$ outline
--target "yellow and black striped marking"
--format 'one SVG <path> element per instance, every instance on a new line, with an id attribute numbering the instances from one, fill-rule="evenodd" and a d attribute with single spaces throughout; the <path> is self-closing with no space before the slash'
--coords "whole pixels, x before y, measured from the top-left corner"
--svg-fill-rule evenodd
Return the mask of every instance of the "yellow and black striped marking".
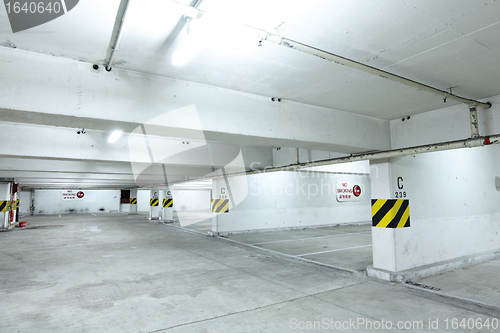
<path id="1" fill-rule="evenodd" d="M 20 207 L 20 199 L 17 199 L 16 202 L 16 208 Z"/>
<path id="2" fill-rule="evenodd" d="M 9 209 L 10 201 L 0 201 L 0 212 L 7 212 Z"/>
<path id="3" fill-rule="evenodd" d="M 399 228 L 410 227 L 410 219 L 409 200 L 399 199 L 372 199 L 372 227 L 391 228 Z"/>
<path id="4" fill-rule="evenodd" d="M 153 207 L 159 206 L 159 199 L 152 198 L 151 200 L 150 198 L 150 206 Z"/>
<path id="5" fill-rule="evenodd" d="M 163 208 L 169 208 L 173 207 L 173 199 L 163 199 Z"/>
<path id="6" fill-rule="evenodd" d="M 131 198 L 130 200 L 130 204 L 137 204 L 137 198 Z"/>
<path id="7" fill-rule="evenodd" d="M 228 213 L 229 211 L 229 199 L 216 199 L 212 200 L 212 212 L 215 213 L 219 213 L 223 212 L 224 213 Z"/>

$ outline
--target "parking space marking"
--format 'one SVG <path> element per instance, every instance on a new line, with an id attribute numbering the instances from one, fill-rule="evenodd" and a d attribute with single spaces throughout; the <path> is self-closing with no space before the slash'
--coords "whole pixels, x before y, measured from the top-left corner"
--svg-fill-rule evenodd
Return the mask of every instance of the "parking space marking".
<path id="1" fill-rule="evenodd" d="M 277 243 L 285 242 L 298 241 L 304 240 L 317 239 L 334 237 L 350 235 L 359 234 L 363 234 L 361 233 L 344 233 L 340 234 L 323 236 L 311 237 L 296 239 L 281 240 L 265 242 L 250 244 L 255 246 L 257 245 L 261 245 Z"/>
<path id="2" fill-rule="evenodd" d="M 373 246 L 370 244 L 371 245 L 367 245 L 352 247 L 339 249 L 326 251 L 319 252 L 313 253 L 304 254 L 298 255 L 296 255 L 300 257 L 304 256 L 307 256 L 319 254 L 335 252 L 347 250 L 354 249 L 369 247 Z"/>

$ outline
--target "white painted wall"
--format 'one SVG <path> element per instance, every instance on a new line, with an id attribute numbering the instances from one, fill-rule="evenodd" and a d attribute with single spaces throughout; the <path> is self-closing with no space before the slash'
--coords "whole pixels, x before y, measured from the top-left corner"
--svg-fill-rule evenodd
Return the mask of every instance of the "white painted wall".
<path id="1" fill-rule="evenodd" d="M 173 193 L 174 204 L 174 208 L 179 211 L 191 211 L 206 210 L 210 210 L 211 190 L 174 190 Z"/>
<path id="2" fill-rule="evenodd" d="M 391 165 L 389 159 L 384 159 L 382 160 L 370 161 L 370 169 L 371 189 L 372 199 L 386 199 L 393 198 L 391 183 L 392 179 L 391 174 Z"/>
<path id="3" fill-rule="evenodd" d="M 380 198 L 394 198 L 397 192 L 404 192 L 410 201 L 410 228 L 392 230 L 373 228 L 374 267 L 394 271 L 399 271 L 436 263 L 461 257 L 500 249 L 500 191 L 496 188 L 495 179 L 500 176 L 500 145 L 489 146 L 423 154 L 396 158 L 392 158 L 386 174 L 389 178 L 376 180 L 372 177 L 372 193 Z M 391 121 L 392 148 L 397 148 L 462 139 L 470 137 L 468 106 L 461 105 L 413 116 L 403 123 L 400 119 Z M 494 105 L 490 110 L 479 110 L 480 135 L 500 134 L 500 96 L 489 99 Z M 385 197 L 388 186 L 391 190 L 388 197 Z M 398 188 L 398 178 L 404 179 L 399 184 L 402 189 Z"/>
<path id="4" fill-rule="evenodd" d="M 80 200 L 63 200 L 62 197 L 63 190 L 35 190 L 35 215 L 46 214 L 59 214 L 82 213 L 115 212 L 119 211 L 121 190 L 85 190 L 85 197 Z"/>
<path id="5" fill-rule="evenodd" d="M 237 177 L 248 184 L 248 193 L 246 197 L 240 204 L 231 208 L 229 213 L 216 215 L 213 227 L 219 232 L 228 232 L 280 228 L 295 228 L 346 223 L 367 222 L 371 221 L 371 203 L 369 175 L 338 174 L 319 172 L 272 172 L 274 173 Z M 337 180 L 351 181 L 361 185 L 363 192 L 360 202 L 347 202 L 339 203 L 336 199 L 336 184 Z M 214 198 L 216 198 L 221 186 L 224 186 L 224 180 L 219 180 L 214 186 Z M 236 188 L 231 187 L 231 193 L 233 197 L 246 195 Z"/>
<path id="6" fill-rule="evenodd" d="M 20 194 L 20 200 L 19 213 L 23 215 L 30 214 L 30 202 L 31 192 L 29 191 L 21 191 Z"/>
<path id="7" fill-rule="evenodd" d="M 140 212 L 149 212 L 150 208 L 149 203 L 150 205 L 150 190 L 148 189 L 139 189 L 137 192 L 137 211 Z"/>

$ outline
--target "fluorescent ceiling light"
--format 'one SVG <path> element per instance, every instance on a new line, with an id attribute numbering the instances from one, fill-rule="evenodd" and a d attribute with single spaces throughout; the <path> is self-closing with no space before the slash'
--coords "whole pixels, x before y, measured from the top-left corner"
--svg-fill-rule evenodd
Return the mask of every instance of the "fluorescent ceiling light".
<path id="1" fill-rule="evenodd" d="M 176 184 L 172 185 L 175 187 L 204 187 L 211 188 L 212 184 L 212 180 L 207 180 L 203 181 L 198 181 L 188 182 Z"/>
<path id="2" fill-rule="evenodd" d="M 205 48 L 211 48 L 222 53 L 243 54 L 250 52 L 258 46 L 258 42 L 261 37 L 262 32 L 246 26 L 237 23 L 215 14 L 208 13 L 204 13 L 200 19 L 193 19 L 188 22 L 187 34 L 181 44 L 174 53 L 172 59 L 172 65 L 179 67 L 184 65 L 193 58 L 201 50 Z M 225 39 L 221 42 L 221 36 Z"/>
<path id="3" fill-rule="evenodd" d="M 108 139 L 109 144 L 110 143 L 113 143 L 117 141 L 121 136 L 123 133 L 123 132 L 119 130 L 115 130 L 117 131 L 112 132 Z"/>

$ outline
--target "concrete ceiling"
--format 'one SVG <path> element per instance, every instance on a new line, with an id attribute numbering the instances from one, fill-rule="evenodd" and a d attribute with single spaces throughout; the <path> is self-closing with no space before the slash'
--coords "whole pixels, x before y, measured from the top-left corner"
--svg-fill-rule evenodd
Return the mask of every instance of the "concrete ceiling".
<path id="1" fill-rule="evenodd" d="M 362 115 L 385 121 L 453 105 L 451 101 L 444 103 L 441 97 L 430 94 L 265 41 L 258 47 L 259 32 L 236 23 L 241 23 L 271 32 L 441 89 L 453 87 L 453 93 L 469 98 L 482 100 L 500 93 L 500 2 L 495 0 L 312 0 L 306 1 L 284 0 L 178 0 L 186 5 L 196 5 L 206 13 L 202 19 L 190 25 L 193 34 L 204 32 L 202 46 L 198 53 L 182 67 L 172 66 L 172 56 L 188 39 L 182 6 L 170 0 L 131 0 L 125 20 L 123 32 L 110 77 L 95 86 L 106 90 L 113 78 L 148 77 L 147 85 L 160 80 L 187 81 L 209 87 L 250 94 L 252 100 L 277 97 L 294 104 L 293 109 L 304 108 L 322 114 L 331 110 L 342 119 L 352 115 Z M 12 48 L 28 62 L 38 54 L 51 55 L 55 59 L 76 60 L 85 65 L 97 64 L 102 66 L 108 53 L 120 0 L 82 0 L 73 10 L 53 21 L 19 33 L 12 33 L 4 7 L 0 6 L 0 47 Z M 123 160 L 96 162 L 110 164 L 107 172 L 93 172 L 88 160 L 73 174 L 66 166 L 77 162 L 78 158 L 66 161 L 60 156 L 16 156 L 1 151 L 4 158 L 11 158 L 15 166 L 11 168 L 4 164 L 0 172 L 4 176 L 13 175 L 34 186 L 63 183 L 70 187 L 85 183 L 90 186 L 119 187 L 133 187 L 134 181 Z M 100 133 L 120 124 L 128 134 L 143 121 L 140 117 L 121 118 L 94 114 L 78 114 L 74 111 L 46 111 L 34 103 L 22 108 L 3 101 L 0 105 L 0 121 L 50 127 L 55 131 L 62 127 L 62 133 L 77 127 L 86 127 Z M 263 163 L 269 163 L 269 148 L 281 145 L 346 153 L 387 148 L 382 144 L 377 147 L 360 146 L 351 147 L 341 142 L 330 142 L 326 139 L 300 139 L 297 135 L 260 137 L 251 133 L 232 132 L 219 127 L 210 132 L 214 140 L 228 141 L 266 151 L 261 157 Z M 204 174 L 197 166 L 186 167 L 183 174 L 176 165 L 175 173 L 180 180 Z M 53 169 L 65 173 L 59 182 L 51 172 L 51 165 L 41 163 L 38 169 L 36 161 L 55 161 Z M 43 78 L 51 82 L 54 78 L 48 67 L 36 73 Z M 79 75 L 78 87 L 84 90 L 86 84 L 93 85 L 88 76 Z M 120 175 L 101 182 L 99 174 L 114 175 L 114 166 L 120 169 Z M 10 78 L 0 72 L 0 84 L 8 85 Z M 24 76 L 17 90 L 33 82 Z M 13 60 L 0 58 L 0 66 L 7 66 Z M 22 167 L 24 159 L 29 159 L 32 169 Z M 59 64 L 54 60 L 40 58 L 42 63 Z M 92 98 L 102 92 L 86 89 Z M 235 101 L 232 106 L 242 110 L 241 102 Z M 163 97 L 163 104 L 176 105 Z M 77 79 L 73 77 L 67 81 L 69 86 Z M 287 121 L 299 121 L 291 116 Z"/>
<path id="2" fill-rule="evenodd" d="M 385 0 L 381 1 L 355 0 L 346 1 L 330 0 L 295 1 L 289 0 L 203 0 L 198 8 L 225 21 L 207 35 L 207 43 L 193 59 L 180 68 L 171 65 L 172 55 L 185 38 L 186 32 L 181 9 L 174 2 L 166 0 L 131 1 L 126 18 L 121 43 L 112 67 L 206 84 L 264 96 L 274 96 L 289 100 L 388 119 L 438 108 L 444 106 L 440 98 L 389 81 L 340 66 L 266 42 L 258 48 L 258 33 L 231 22 L 240 22 L 273 32 L 280 24 L 279 33 L 283 36 L 443 89 L 455 86 L 453 92 L 474 99 L 481 99 L 500 94 L 500 67 L 498 61 L 500 54 L 500 2 L 492 0 L 451 0 L 437 1 Z M 0 20 L 0 44 L 12 43 L 21 49 L 102 64 L 109 46 L 119 0 L 87 0 L 80 2 L 76 8 L 61 18 L 21 33 L 12 34 L 7 19 Z"/>

